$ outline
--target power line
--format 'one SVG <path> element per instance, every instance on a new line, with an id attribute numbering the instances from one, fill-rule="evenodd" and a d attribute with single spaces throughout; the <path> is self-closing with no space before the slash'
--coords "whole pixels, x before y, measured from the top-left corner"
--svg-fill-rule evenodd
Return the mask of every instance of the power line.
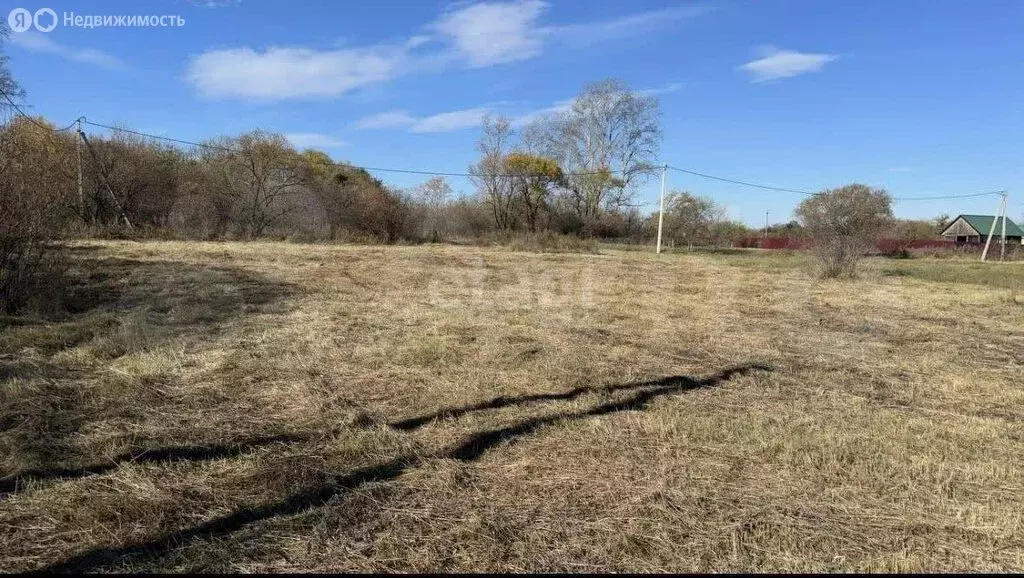
<path id="1" fill-rule="evenodd" d="M 786 192 L 811 196 L 821 194 L 806 191 L 777 187 L 746 182 L 728 178 L 716 176 L 676 167 L 668 166 L 669 169 L 688 174 L 714 180 L 756 188 L 781 192 Z"/>
<path id="2" fill-rule="evenodd" d="M 44 125 L 35 120 L 32 116 L 26 113 L 11 97 L 7 92 L 0 88 L 0 93 L 9 104 L 20 115 L 36 126 L 42 129 L 59 133 L 66 131 L 74 127 L 77 121 L 74 121 L 65 127 L 58 129 Z"/>
<path id="3" fill-rule="evenodd" d="M 316 161 L 320 164 L 352 169 L 360 169 L 370 172 L 384 172 L 433 176 L 462 177 L 470 177 L 477 176 L 470 173 L 432 171 L 361 166 L 349 164 L 323 161 Z M 235 153 L 242 152 L 236 149 L 204 143 L 189 141 L 145 133 L 84 120 L 85 124 L 113 131 L 128 133 L 149 138 L 193 146 Z M 587 176 L 604 175 L 625 172 L 621 170 L 614 170 L 601 171 L 566 173 L 565 176 Z M 493 176 L 505 177 L 518 176 L 518 175 L 503 174 Z"/>
<path id="4" fill-rule="evenodd" d="M 810 196 L 815 196 L 822 193 L 812 192 L 752 183 L 708 174 L 672 166 L 668 166 L 669 169 L 709 179 L 750 187 L 781 192 L 786 192 Z M 340 167 L 361 169 L 372 172 L 384 172 L 436 176 L 461 177 L 471 177 L 475 175 L 467 173 L 442 172 L 374 167 L 364 167 L 321 161 L 321 164 Z M 204 147 L 231 152 L 237 152 L 231 148 L 164 137 L 87 121 L 84 123 L 110 130 L 125 132 L 146 137 L 195 146 Z M 999 191 L 964 195 L 954 195 L 938 197 L 894 197 L 893 201 L 910 200 L 928 200 L 966 198 L 999 194 Z M 566 176 L 588 176 L 615 173 L 624 171 L 566 173 Z M 495 175 L 505 177 L 512 175 Z"/>
<path id="5" fill-rule="evenodd" d="M 237 149 L 212 144 L 184 140 L 146 133 L 84 120 L 84 124 L 105 129 L 116 132 L 121 132 L 158 140 L 232 153 L 240 153 Z M 360 169 L 371 171 L 391 172 L 438 176 L 473 176 L 466 173 L 434 172 L 426 171 L 355 166 L 343 163 L 320 161 L 320 164 L 339 167 Z"/>
<path id="6" fill-rule="evenodd" d="M 84 117 L 79 117 L 83 124 L 105 129 L 163 141 L 232 153 L 238 153 L 242 151 L 228 147 L 167 137 L 89 121 Z M 702 178 L 765 190 L 813 196 L 824 194 L 820 192 L 814 192 L 749 182 L 700 172 L 673 166 L 665 165 L 668 169 Z M 470 173 L 435 171 L 362 166 L 317 160 L 318 164 L 350 169 L 359 169 L 371 172 L 380 172 L 434 176 L 459 177 L 470 177 L 477 176 Z M 980 197 L 1001 194 L 1005 191 L 991 191 L 971 194 L 910 197 L 893 197 L 892 201 L 943 200 Z M 74 127 L 77 120 L 65 127 L 57 129 L 43 125 L 22 110 L 18 104 L 1 88 L 0 93 L 18 113 L 38 127 L 53 132 L 64 132 Z M 604 175 L 623 172 L 623 170 L 568 173 L 564 176 L 587 176 Z M 515 176 L 506 174 L 494 176 L 506 177 Z"/>
<path id="7" fill-rule="evenodd" d="M 824 193 L 819 192 L 814 192 L 778 187 L 747 182 L 724 177 L 717 176 L 672 166 L 668 166 L 669 169 L 713 180 L 767 190 L 792 193 L 810 196 L 816 196 Z M 956 195 L 908 197 L 892 197 L 893 201 L 938 200 L 965 198 L 969 198 L 1001 194 L 1005 191 L 991 191 L 979 193 Z"/>
<path id="8" fill-rule="evenodd" d="M 235 153 L 240 151 L 227 147 L 223 147 L 207 143 L 201 143 L 161 136 L 145 133 L 124 128 L 106 125 L 89 121 L 84 117 L 82 117 L 83 124 L 89 125 L 117 132 L 129 133 L 139 136 L 187 145 Z"/>
<path id="9" fill-rule="evenodd" d="M 957 195 L 922 197 L 901 197 L 895 198 L 892 200 L 903 201 L 926 200 L 938 200 L 953 199 L 978 197 L 1003 194 L 1006 191 L 991 191 L 982 193 Z"/>

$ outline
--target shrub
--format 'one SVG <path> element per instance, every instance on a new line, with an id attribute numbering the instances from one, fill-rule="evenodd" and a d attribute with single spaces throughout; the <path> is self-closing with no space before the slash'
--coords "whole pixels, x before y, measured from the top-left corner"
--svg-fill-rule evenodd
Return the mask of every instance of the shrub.
<path id="1" fill-rule="evenodd" d="M 851 277 L 855 274 L 857 263 L 866 251 L 874 247 L 881 233 L 890 226 L 893 218 L 890 197 L 886 191 L 857 184 L 853 184 L 837 189 L 827 190 L 808 198 L 799 205 L 796 211 L 797 218 L 806 229 L 812 241 L 812 247 L 819 261 L 821 274 L 824 278 Z"/>
<path id="2" fill-rule="evenodd" d="M 52 241 L 59 238 L 66 208 L 62 178 L 63 143 L 51 137 L 47 130 L 24 119 L 17 119 L 0 127 L 0 312 L 12 313 L 27 306 L 48 307 L 59 294 L 61 274 L 60 260 L 53 252 Z"/>
<path id="3" fill-rule="evenodd" d="M 463 237 L 478 237 L 493 231 L 493 219 L 487 206 L 473 199 L 461 199 L 444 207 L 443 219 L 445 220 L 445 228 L 449 235 Z"/>
<path id="4" fill-rule="evenodd" d="M 62 308 L 64 299 L 66 262 L 61 258 L 61 254 L 45 243 L 7 237 L 0 239 L 0 313 L 12 314 L 27 309 L 48 313 L 56 312 Z"/>

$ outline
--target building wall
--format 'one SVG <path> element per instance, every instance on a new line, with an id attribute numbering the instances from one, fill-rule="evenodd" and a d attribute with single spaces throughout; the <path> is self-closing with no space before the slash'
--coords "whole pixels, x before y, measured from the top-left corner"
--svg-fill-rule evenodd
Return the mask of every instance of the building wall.
<path id="1" fill-rule="evenodd" d="M 987 234 L 987 232 L 982 233 L 974 230 L 963 218 L 958 218 L 943 232 L 942 236 L 945 237 L 954 238 L 960 236 L 978 236 L 982 234 Z"/>
<path id="2" fill-rule="evenodd" d="M 960 243 L 967 243 L 976 244 L 985 243 L 987 239 L 987 234 L 981 236 L 977 235 L 949 236 L 947 234 L 944 238 Z M 1009 245 L 1018 244 L 1024 244 L 1024 238 L 1020 237 L 1010 236 L 1008 235 L 1005 242 Z M 1002 242 L 1002 239 L 998 232 L 993 235 L 992 240 L 992 244 L 998 244 Z"/>

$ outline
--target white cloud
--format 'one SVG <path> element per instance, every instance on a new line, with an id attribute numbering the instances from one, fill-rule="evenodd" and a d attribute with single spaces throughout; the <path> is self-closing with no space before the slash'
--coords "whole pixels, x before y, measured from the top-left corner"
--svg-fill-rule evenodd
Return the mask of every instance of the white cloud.
<path id="1" fill-rule="evenodd" d="M 791 77 L 807 73 L 818 72 L 829 62 L 836 60 L 839 56 L 822 53 L 804 53 L 767 46 L 760 48 L 761 58 L 741 65 L 741 69 L 751 74 L 753 83 Z"/>
<path id="2" fill-rule="evenodd" d="M 536 120 L 568 111 L 575 100 L 571 98 L 559 101 L 550 106 L 524 113 L 510 119 L 510 123 L 515 127 L 521 127 L 527 125 Z"/>
<path id="3" fill-rule="evenodd" d="M 486 2 L 470 5 L 445 15 L 430 27 L 449 40 L 471 67 L 480 67 L 532 58 L 540 53 L 543 45 L 543 32 L 535 23 L 548 5 L 543 0 L 518 0 L 510 3 L 496 3 Z"/>
<path id="4" fill-rule="evenodd" d="M 411 128 L 411 132 L 424 133 L 449 132 L 480 126 L 483 118 L 489 111 L 485 108 L 475 108 L 436 114 L 419 120 Z"/>
<path id="5" fill-rule="evenodd" d="M 389 111 L 362 118 L 353 123 L 352 128 L 362 130 L 402 129 L 417 133 L 450 132 L 480 126 L 485 115 L 499 113 L 495 108 L 517 103 L 502 101 L 479 107 L 439 113 L 424 117 L 414 117 L 407 111 L 402 109 Z M 505 115 L 513 127 L 521 128 L 537 120 L 569 111 L 576 98 L 566 98 L 544 107 L 513 115 Z M 671 83 L 661 87 L 639 90 L 638 94 L 655 95 L 675 92 L 682 87 L 682 83 Z"/>
<path id="6" fill-rule="evenodd" d="M 542 0 L 516 0 L 511 2 L 485 2 L 466 6 L 445 15 L 430 27 L 452 43 L 459 56 L 473 67 L 481 67 L 533 58 L 540 55 L 546 43 L 560 43 L 575 46 L 582 46 L 629 37 L 671 25 L 707 12 L 709 8 L 700 6 L 674 7 L 631 14 L 621 17 L 590 22 L 562 25 L 541 25 L 539 21 L 549 4 Z"/>
<path id="7" fill-rule="evenodd" d="M 298 47 L 272 47 L 261 50 L 245 47 L 211 50 L 189 60 L 184 78 L 206 97 L 272 101 L 288 99 L 336 97 L 359 87 L 386 82 L 398 76 L 414 73 L 436 73 L 455 66 L 478 68 L 531 59 L 540 55 L 547 44 L 578 47 L 647 33 L 707 11 L 701 7 L 679 7 L 636 13 L 613 19 L 562 25 L 543 25 L 540 21 L 548 6 L 545 0 L 513 0 L 505 2 L 487 1 L 461 6 L 445 13 L 417 33 L 391 45 L 373 45 L 326 50 Z M 437 120 L 437 126 L 459 124 L 455 119 Z"/>
<path id="8" fill-rule="evenodd" d="M 274 48 L 259 52 L 247 48 L 216 50 L 204 53 L 189 63 L 185 77 L 206 97 L 238 97 L 259 100 L 274 100 L 309 97 L 333 97 L 362 86 L 382 82 L 394 77 L 404 54 L 400 49 L 377 47 L 319 51 L 303 48 Z"/>
<path id="9" fill-rule="evenodd" d="M 415 133 L 427 133 L 450 132 L 480 126 L 483 118 L 490 110 L 485 107 L 467 109 L 440 113 L 420 118 L 413 117 L 406 110 L 396 110 L 382 113 L 360 119 L 353 124 L 353 128 L 365 130 L 394 129 L 405 129 Z"/>
<path id="10" fill-rule="evenodd" d="M 663 94 L 667 94 L 675 92 L 679 90 L 683 87 L 683 83 L 672 83 L 660 87 L 637 90 L 637 93 L 645 96 L 655 96 Z"/>
<path id="11" fill-rule="evenodd" d="M 406 110 L 395 110 L 366 117 L 357 121 L 353 124 L 353 128 L 361 130 L 392 129 L 409 127 L 417 122 Z"/>
<path id="12" fill-rule="evenodd" d="M 677 24 L 677 23 L 706 13 L 712 9 L 705 6 L 680 6 L 631 14 L 621 17 L 591 22 L 549 27 L 547 33 L 568 44 L 585 45 L 629 37 Z"/>
<path id="13" fill-rule="evenodd" d="M 298 148 L 332 148 L 345 147 L 351 144 L 347 142 L 329 135 L 317 133 L 290 133 L 285 135 L 288 141 L 294 146 Z"/>
<path id="14" fill-rule="evenodd" d="M 496 113 L 494 107 L 508 102 L 439 113 L 423 117 L 415 117 L 405 110 L 393 110 L 362 118 L 353 123 L 352 128 L 362 130 L 405 130 L 415 133 L 428 133 L 451 132 L 480 126 L 485 115 Z M 512 126 L 520 128 L 537 119 L 564 112 L 570 109 L 574 100 L 571 98 L 559 101 L 549 106 L 508 117 Z"/>
<path id="15" fill-rule="evenodd" d="M 69 60 L 85 63 L 104 68 L 114 69 L 123 67 L 124 63 L 114 56 L 98 50 L 83 48 L 75 48 L 56 43 L 46 34 L 33 31 L 26 31 L 18 33 L 10 34 L 10 40 L 11 44 L 32 52 L 53 54 Z"/>
<path id="16" fill-rule="evenodd" d="M 404 45 L 408 48 L 416 48 L 428 43 L 433 40 L 432 37 L 425 35 L 417 35 L 408 39 Z"/>

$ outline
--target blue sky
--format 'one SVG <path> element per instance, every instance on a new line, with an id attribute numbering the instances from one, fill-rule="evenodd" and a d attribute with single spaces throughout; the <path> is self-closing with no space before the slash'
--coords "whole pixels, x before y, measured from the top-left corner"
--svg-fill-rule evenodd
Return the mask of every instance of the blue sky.
<path id="1" fill-rule="evenodd" d="M 45 0 L 39 5 L 21 0 L 1 6 L 4 17 L 15 7 L 87 15 L 181 15 L 184 26 L 84 28 L 59 24 L 52 32 L 14 32 L 7 50 L 15 76 L 27 90 L 32 111 L 63 125 L 84 114 L 90 120 L 193 141 L 258 128 L 285 133 L 298 145 L 324 149 L 337 159 L 368 166 L 463 172 L 473 158 L 480 116 L 485 112 L 508 115 L 519 123 L 561 105 L 589 81 L 614 77 L 660 98 L 665 137 L 661 155 L 664 162 L 696 171 L 808 191 L 855 182 L 888 188 L 895 196 L 928 196 L 1010 189 L 1011 218 L 1024 214 L 1024 2 L 777 0 L 769 2 L 714 0 L 692 2 L 523 0 L 512 2 L 277 2 L 252 0 L 104 1 Z M 740 187 L 669 172 L 669 186 L 713 197 L 732 217 L 760 227 L 767 209 L 772 222 L 786 222 L 802 196 Z M 994 213 L 998 197 L 897 203 L 899 217 L 931 217 L 941 213 Z M 388 183 L 411 187 L 427 177 L 379 173 Z M 638 200 L 656 208 L 658 181 L 654 179 L 639 192 Z M 470 183 L 455 177 L 454 189 L 469 192 Z"/>

